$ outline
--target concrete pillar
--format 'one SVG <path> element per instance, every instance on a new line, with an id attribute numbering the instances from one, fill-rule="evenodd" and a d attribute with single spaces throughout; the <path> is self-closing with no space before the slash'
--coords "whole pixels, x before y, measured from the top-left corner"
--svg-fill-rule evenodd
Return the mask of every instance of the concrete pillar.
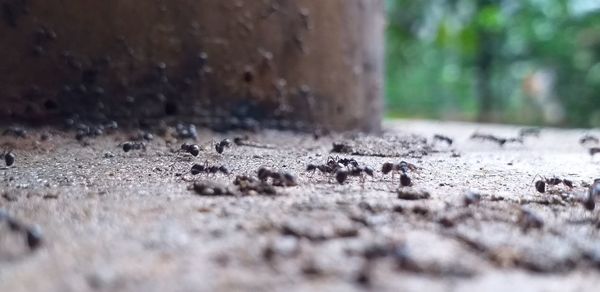
<path id="1" fill-rule="evenodd" d="M 117 0 L 63 0 L 59 1 L 21 0 L 0 0 L 0 98 L 5 106 L 0 109 L 0 119 L 12 121 L 21 117 L 31 121 L 57 119 L 75 113 L 90 119 L 110 118 L 125 121 L 160 118 L 171 115 L 197 120 L 201 123 L 240 123 L 250 119 L 291 128 L 301 128 L 308 124 L 321 126 L 334 130 L 379 130 L 382 113 L 384 17 L 382 0 Z"/>

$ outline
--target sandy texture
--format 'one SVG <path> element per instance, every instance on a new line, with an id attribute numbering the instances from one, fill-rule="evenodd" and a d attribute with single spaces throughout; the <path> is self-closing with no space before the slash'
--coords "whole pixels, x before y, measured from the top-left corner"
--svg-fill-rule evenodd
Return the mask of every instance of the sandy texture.
<path id="1" fill-rule="evenodd" d="M 123 152 L 119 146 L 129 135 L 114 134 L 90 140 L 88 147 L 73 139 L 74 134 L 45 129 L 29 130 L 27 138 L 0 137 L 4 149 L 14 149 L 17 159 L 13 167 L 0 169 L 0 208 L 27 224 L 39 226 L 45 232 L 42 247 L 30 252 L 21 235 L 0 224 L 0 291 L 310 291 L 314 290 L 441 291 L 595 291 L 600 284 L 599 212 L 585 210 L 578 200 L 598 173 L 599 166 L 578 142 L 584 131 L 543 129 L 540 138 L 527 138 L 524 144 L 500 145 L 468 139 L 474 131 L 508 137 L 516 136 L 519 128 L 487 125 L 403 121 L 386 124 L 388 131 L 382 138 L 345 135 L 314 140 L 312 136 L 275 132 L 250 134 L 251 141 L 276 146 L 272 149 L 234 146 L 219 156 L 210 145 L 225 137 L 201 131 L 199 143 L 207 148 L 196 158 L 175 151 L 182 141 L 168 145 L 162 137 L 148 143 L 146 151 Z M 222 196 L 213 197 L 199 196 L 190 190 L 190 166 L 207 161 L 209 165 L 225 165 L 233 174 L 207 176 L 212 180 L 229 187 L 237 174 L 254 175 L 261 165 L 295 174 L 299 186 L 277 189 L 280 195 Z M 374 179 L 351 178 L 342 186 L 326 175 L 305 173 L 307 163 L 324 164 L 335 141 L 352 145 L 354 155 L 332 154 L 351 158 L 376 170 Z M 380 174 L 382 163 L 406 160 L 420 168 L 409 174 L 415 186 L 402 191 L 428 193 L 431 198 L 416 200 L 398 199 L 399 180 Z M 575 188 L 551 187 L 546 195 L 536 192 L 532 182 L 536 174 L 572 179 Z M 454 146 L 431 143 L 434 132 L 454 137 Z M 480 194 L 481 202 L 465 206 L 465 194 Z M 48 141 L 37 141 L 44 131 L 51 134 Z"/>

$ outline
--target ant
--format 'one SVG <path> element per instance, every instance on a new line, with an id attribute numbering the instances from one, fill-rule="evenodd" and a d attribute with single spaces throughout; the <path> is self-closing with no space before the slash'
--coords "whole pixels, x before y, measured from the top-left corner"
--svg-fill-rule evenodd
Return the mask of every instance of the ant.
<path id="1" fill-rule="evenodd" d="M 596 154 L 600 153 L 600 147 L 593 147 L 588 149 L 589 153 L 592 157 Z"/>
<path id="2" fill-rule="evenodd" d="M 221 154 L 223 153 L 225 148 L 229 148 L 230 147 L 232 143 L 231 140 L 227 139 L 225 139 L 219 142 L 220 143 L 215 144 L 215 148 L 217 152 L 217 153 Z"/>
<path id="3" fill-rule="evenodd" d="M 230 173 L 228 169 L 224 166 L 208 166 L 208 162 L 204 162 L 206 163 L 204 165 L 198 164 L 194 164 L 191 169 L 191 174 L 193 175 L 197 175 L 201 173 L 212 174 L 221 173 L 227 175 Z"/>
<path id="4" fill-rule="evenodd" d="M 595 203 L 596 199 L 600 194 L 600 179 L 595 179 L 593 183 L 589 188 L 588 192 L 587 197 L 583 202 L 584 206 L 587 210 L 592 211 L 595 209 Z"/>
<path id="5" fill-rule="evenodd" d="M 358 168 L 359 166 L 358 162 L 354 159 L 343 158 L 341 159 L 337 159 L 337 163 L 342 165 L 346 167 L 351 166 L 355 168 Z"/>
<path id="6" fill-rule="evenodd" d="M 356 177 L 360 177 L 362 183 L 363 181 L 364 183 L 364 176 L 365 174 L 372 177 L 374 176 L 374 172 L 371 168 L 367 167 L 354 167 L 349 170 L 338 170 L 336 173 L 336 180 L 339 184 L 343 184 L 347 179 L 348 177 L 352 176 Z"/>
<path id="7" fill-rule="evenodd" d="M 383 164 L 381 170 L 384 175 L 386 175 L 392 171 L 392 180 L 395 173 L 401 172 L 400 181 L 402 186 L 408 186 L 412 185 L 412 179 L 408 176 L 407 171 L 414 171 L 418 168 L 413 164 L 409 163 L 405 161 L 401 161 L 400 163 L 396 164 L 387 162 Z"/>
<path id="8" fill-rule="evenodd" d="M 362 171 L 368 175 L 373 176 L 373 171 L 367 167 L 363 168 L 359 167 L 359 163 L 355 159 L 349 158 L 345 158 L 333 157 L 329 156 L 327 160 L 326 164 L 319 165 L 311 164 L 307 165 L 306 172 L 314 172 L 318 169 L 322 174 L 336 175 L 336 180 L 342 184 L 346 180 L 349 175 L 354 176 L 361 176 Z"/>
<path id="9" fill-rule="evenodd" d="M 3 158 L 7 167 L 9 167 L 13 165 L 15 161 L 16 156 L 12 153 L 12 149 L 11 151 L 5 152 L 1 154 L 0 153 L 0 157 L 4 157 Z"/>
<path id="10" fill-rule="evenodd" d="M 405 173 L 402 173 L 400 177 L 400 182 L 402 187 L 410 186 L 412 185 L 412 181 L 410 177 Z"/>
<path id="11" fill-rule="evenodd" d="M 490 141 L 496 143 L 501 147 L 508 143 L 518 143 L 523 144 L 523 140 L 522 137 L 514 138 L 503 138 L 488 134 L 483 134 L 475 133 L 469 138 L 472 139 L 477 139 L 487 141 L 485 140 Z"/>
<path id="12" fill-rule="evenodd" d="M 197 157 L 202 149 L 199 145 L 195 144 L 191 144 L 185 143 L 181 145 L 179 150 L 176 152 L 184 152 L 189 154 L 195 157 Z M 176 163 L 175 161 L 171 164 L 171 169 Z M 177 157 L 173 158 L 176 159 Z"/>
<path id="13" fill-rule="evenodd" d="M 590 143 L 597 144 L 599 144 L 600 143 L 600 139 L 597 137 L 589 134 L 585 134 L 584 136 L 580 138 L 579 143 L 582 145 Z"/>
<path id="14" fill-rule="evenodd" d="M 197 157 L 199 154 L 201 149 L 199 145 L 195 144 L 190 144 L 184 143 L 183 145 L 182 143 L 180 150 L 190 154 L 195 157 Z"/>
<path id="15" fill-rule="evenodd" d="M 434 142 L 437 141 L 445 142 L 446 143 L 450 146 L 453 144 L 453 139 L 449 138 L 449 137 L 438 134 L 435 134 L 433 137 Z"/>
<path id="16" fill-rule="evenodd" d="M 331 167 L 340 167 L 338 168 L 352 166 L 358 167 L 358 163 L 355 159 L 349 158 L 339 158 L 339 156 L 334 156 L 336 157 L 329 156 L 327 159 L 326 165 L 330 166 Z"/>
<path id="17" fill-rule="evenodd" d="M 134 150 L 146 150 L 146 144 L 142 142 L 126 142 L 122 144 L 122 148 L 124 152 L 128 152 Z"/>
<path id="18" fill-rule="evenodd" d="M 535 187 L 537 191 L 541 193 L 545 193 L 546 189 L 546 185 L 551 186 L 556 186 L 562 183 L 566 186 L 570 188 L 573 188 L 573 182 L 570 180 L 566 179 L 562 179 L 555 177 L 548 179 L 547 178 L 537 175 L 534 177 L 534 181 L 538 176 L 542 179 L 535 182 Z"/>
<path id="19" fill-rule="evenodd" d="M 317 170 L 324 174 L 334 174 L 340 167 L 337 165 L 333 166 L 325 164 L 321 165 L 308 164 L 306 170 L 307 172 L 311 172 L 313 173 Z"/>
<path id="20" fill-rule="evenodd" d="M 539 137 L 541 132 L 541 129 L 539 128 L 524 128 L 519 130 L 519 137 L 523 138 L 526 137 Z"/>
<path id="21" fill-rule="evenodd" d="M 387 162 L 382 165 L 382 170 L 381 170 L 384 175 L 386 175 L 391 172 L 392 172 L 392 176 L 395 172 L 403 172 L 414 171 L 418 168 L 413 164 L 409 163 L 405 161 L 401 161 L 400 163 L 396 164 Z"/>
<path id="22" fill-rule="evenodd" d="M 322 165 L 308 164 L 306 168 L 307 173 L 308 172 L 313 172 L 317 170 L 317 169 L 322 172 L 328 172 L 326 168 Z"/>
<path id="23" fill-rule="evenodd" d="M 315 170 L 319 170 L 321 173 L 334 174 L 337 170 L 341 169 L 344 165 L 340 163 L 335 159 L 330 156 L 327 161 L 326 164 L 317 165 L 313 164 L 308 164 L 306 170 L 308 172 L 313 172 L 313 174 Z M 354 164 L 350 161 L 345 161 L 345 160 L 342 162 L 347 163 L 346 166 L 349 164 Z"/>
<path id="24" fill-rule="evenodd" d="M 237 146 L 246 146 L 249 142 L 249 138 L 248 136 L 245 136 L 241 137 L 235 137 L 233 141 Z"/>
<path id="25" fill-rule="evenodd" d="M 0 209 L 0 222 L 5 221 L 11 231 L 16 232 L 20 232 L 24 234 L 26 238 L 27 244 L 30 250 L 35 250 L 41 245 L 42 241 L 42 234 L 40 229 L 36 227 L 29 227 L 20 222 L 6 213 L 4 210 Z"/>

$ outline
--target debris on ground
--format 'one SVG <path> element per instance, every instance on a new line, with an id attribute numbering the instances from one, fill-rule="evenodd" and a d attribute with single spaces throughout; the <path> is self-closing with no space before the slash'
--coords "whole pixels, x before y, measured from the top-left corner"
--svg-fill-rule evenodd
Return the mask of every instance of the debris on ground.
<path id="1" fill-rule="evenodd" d="M 397 191 L 398 195 L 398 198 L 404 200 L 423 200 L 430 199 L 431 197 L 430 193 L 428 191 L 422 190 L 408 189 L 402 188 Z"/>

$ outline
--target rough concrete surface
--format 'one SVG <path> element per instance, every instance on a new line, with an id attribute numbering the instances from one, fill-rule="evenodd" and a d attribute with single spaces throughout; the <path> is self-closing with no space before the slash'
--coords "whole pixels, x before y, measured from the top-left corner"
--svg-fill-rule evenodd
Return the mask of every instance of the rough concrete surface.
<path id="1" fill-rule="evenodd" d="M 197 157 L 175 152 L 183 141 L 168 143 L 161 137 L 147 143 L 147 150 L 124 153 L 118 145 L 130 137 L 123 132 L 90 139 L 85 147 L 70 134 L 51 129 L 29 129 L 26 138 L 0 136 L 2 149 L 12 149 L 17 158 L 14 166 L 0 169 L 0 209 L 29 226 L 37 225 L 44 232 L 41 247 L 29 251 L 22 235 L 0 222 L 0 291 L 348 291 L 368 289 L 381 291 L 596 291 L 600 284 L 599 212 L 586 210 L 579 201 L 598 174 L 599 165 L 578 142 L 584 130 L 543 129 L 539 138 L 527 137 L 523 145 L 511 143 L 504 145 L 468 139 L 474 131 L 508 137 L 516 137 L 519 127 L 415 121 L 388 122 L 386 133 L 380 137 L 341 135 L 315 139 L 311 136 L 271 131 L 249 134 L 252 141 L 272 145 L 274 149 L 234 146 L 217 155 L 211 143 L 241 134 L 223 135 L 200 131 L 199 143 L 207 148 Z M 279 195 L 198 196 L 190 187 L 193 179 L 211 180 L 230 187 L 236 175 L 254 175 L 261 165 L 295 174 L 299 186 L 277 188 Z M 307 163 L 324 164 L 329 155 L 352 158 L 376 170 L 374 179 L 350 177 L 343 186 L 321 172 L 306 173 Z M 429 198 L 406 200 L 398 198 L 399 176 L 381 175 L 381 164 L 405 160 L 419 168 L 408 172 L 415 186 L 402 189 L 402 193 L 430 193 Z M 533 181 L 535 175 L 571 179 L 575 187 L 551 186 L 545 194 L 537 193 Z M 189 175 L 191 165 L 207 161 L 209 165 L 225 165 L 233 174 Z M 330 154 L 334 141 L 348 143 L 356 155 Z M 453 146 L 432 142 L 432 135 L 438 133 L 454 138 Z M 464 197 L 476 194 L 482 199 L 466 206 Z M 40 133 L 50 133 L 50 139 L 40 142 Z"/>

